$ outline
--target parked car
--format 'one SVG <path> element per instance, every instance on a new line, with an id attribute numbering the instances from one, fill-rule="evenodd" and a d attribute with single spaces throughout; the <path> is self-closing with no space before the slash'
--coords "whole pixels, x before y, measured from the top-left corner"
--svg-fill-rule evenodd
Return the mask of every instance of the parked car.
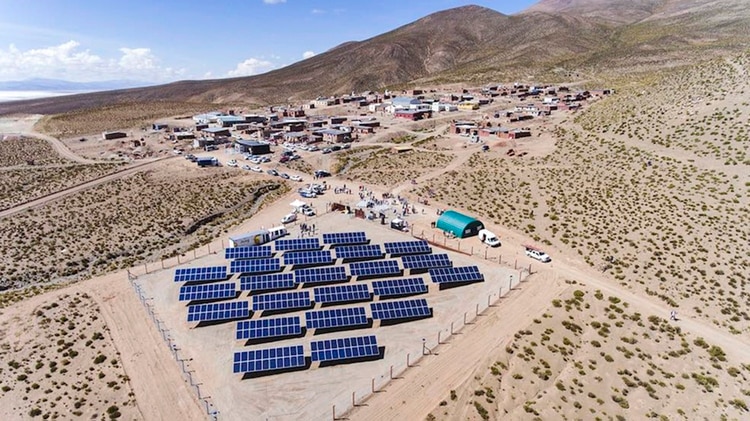
<path id="1" fill-rule="evenodd" d="M 285 155 L 284 155 L 280 158 L 279 162 L 282 163 L 288 162 L 290 160 L 289 156 Z"/>
<path id="2" fill-rule="evenodd" d="M 552 262 L 550 256 L 541 250 L 531 246 L 525 246 L 525 254 L 529 257 L 533 258 L 541 262 L 546 263 Z"/>
<path id="3" fill-rule="evenodd" d="M 327 171 L 323 170 L 316 170 L 315 173 L 316 177 L 327 177 L 331 176 L 331 173 Z"/>
<path id="4" fill-rule="evenodd" d="M 264 157 L 260 157 L 260 163 L 266 163 L 271 162 L 271 159 L 269 157 L 263 156 Z"/>
<path id="5" fill-rule="evenodd" d="M 286 215 L 281 219 L 281 223 L 283 224 L 290 223 L 296 221 L 297 217 L 296 214 L 292 213 Z"/>
<path id="6" fill-rule="evenodd" d="M 299 193 L 301 197 L 306 198 L 313 198 L 317 197 L 317 194 L 315 192 L 308 190 L 300 190 Z"/>
<path id="7" fill-rule="evenodd" d="M 330 148 L 325 148 L 322 150 L 322 154 L 328 154 L 332 152 L 332 149 Z"/>
<path id="8" fill-rule="evenodd" d="M 238 167 L 238 164 L 236 160 L 232 159 L 233 160 L 228 161 L 226 165 L 230 167 Z"/>
<path id="9" fill-rule="evenodd" d="M 251 170 L 251 167 L 249 165 L 245 164 L 240 167 L 244 170 L 249 170 L 247 171 Z"/>
<path id="10" fill-rule="evenodd" d="M 278 174 L 281 178 L 286 179 L 290 179 L 290 176 L 286 173 L 281 173 L 279 174 Z"/>
<path id="11" fill-rule="evenodd" d="M 262 168 L 258 166 L 252 166 L 254 167 L 250 167 L 250 170 L 254 172 L 258 172 L 258 173 L 262 172 Z"/>
<path id="12" fill-rule="evenodd" d="M 302 179 L 299 175 L 292 175 L 288 178 L 290 178 L 290 180 L 299 182 L 303 180 Z"/>
<path id="13" fill-rule="evenodd" d="M 497 247 L 501 245 L 499 238 L 492 232 L 486 229 L 481 229 L 478 234 L 479 239 L 484 243 L 492 247 Z"/>
<path id="14" fill-rule="evenodd" d="M 331 148 L 332 151 L 338 151 L 342 149 L 343 148 L 339 145 L 333 145 Z"/>
<path id="15" fill-rule="evenodd" d="M 268 175 L 277 176 L 280 174 L 274 169 L 271 169 L 267 170 Z"/>
<path id="16" fill-rule="evenodd" d="M 320 149 L 315 145 L 310 145 L 307 150 L 313 152 L 317 151 Z"/>
<path id="17" fill-rule="evenodd" d="M 315 216 L 316 214 L 314 210 L 312 208 L 308 207 L 303 207 L 301 210 L 304 215 L 309 216 Z"/>
<path id="18" fill-rule="evenodd" d="M 351 147 L 351 143 L 346 143 L 340 147 L 343 149 L 350 149 Z"/>

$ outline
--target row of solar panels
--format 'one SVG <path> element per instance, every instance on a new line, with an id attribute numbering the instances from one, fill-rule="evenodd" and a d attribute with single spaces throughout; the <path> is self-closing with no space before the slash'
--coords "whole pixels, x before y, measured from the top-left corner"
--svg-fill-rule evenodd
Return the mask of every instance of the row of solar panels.
<path id="1" fill-rule="evenodd" d="M 337 258 L 347 259 L 356 258 L 374 258 L 384 254 L 379 244 L 365 244 L 367 240 L 363 233 L 359 233 L 363 236 L 354 238 L 349 242 L 343 242 L 327 243 L 325 233 L 323 243 L 341 245 L 334 248 Z M 311 238 L 289 239 L 276 240 L 274 247 L 276 252 L 284 252 L 319 251 L 322 247 L 318 238 L 312 237 Z M 247 259 L 268 258 L 272 257 L 274 252 L 271 246 L 241 246 L 225 249 L 225 258 L 230 260 L 241 259 Z M 384 243 L 385 253 L 396 256 L 414 254 L 431 253 L 431 248 L 426 241 L 419 240 L 417 241 L 395 242 Z"/>
<path id="2" fill-rule="evenodd" d="M 259 373 L 305 367 L 306 361 L 302 344 L 282 347 L 236 352 L 233 361 L 233 373 Z M 325 362 L 351 360 L 361 358 L 376 357 L 380 355 L 376 337 L 374 335 L 317 341 L 311 343 L 311 362 Z"/>

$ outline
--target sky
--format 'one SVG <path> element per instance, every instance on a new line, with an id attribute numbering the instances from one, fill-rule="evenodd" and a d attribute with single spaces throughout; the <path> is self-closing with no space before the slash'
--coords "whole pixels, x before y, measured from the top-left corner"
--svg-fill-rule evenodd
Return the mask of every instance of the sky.
<path id="1" fill-rule="evenodd" d="M 157 83 L 188 79 L 212 79 L 253 75 L 280 68 L 323 52 L 347 41 L 361 41 L 391 30 L 438 11 L 470 4 L 479 5 L 507 14 L 520 12 L 538 0 L 241 0 L 237 1 L 149 0 L 0 0 L 0 81 L 47 78 L 81 82 L 113 80 L 128 80 Z"/>

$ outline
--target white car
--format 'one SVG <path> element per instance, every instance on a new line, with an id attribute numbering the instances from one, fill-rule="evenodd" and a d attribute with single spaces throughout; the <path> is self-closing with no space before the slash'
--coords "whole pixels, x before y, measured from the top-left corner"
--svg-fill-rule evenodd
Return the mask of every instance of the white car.
<path id="1" fill-rule="evenodd" d="M 541 261 L 539 262 L 547 263 L 551 262 L 551 260 L 550 256 L 541 250 L 533 248 L 527 247 L 525 252 L 527 256 L 535 259 Z"/>
<path id="2" fill-rule="evenodd" d="M 297 217 L 296 214 L 292 213 L 288 214 L 281 219 L 281 223 L 283 224 L 290 223 L 296 221 Z"/>
<path id="3" fill-rule="evenodd" d="M 230 167 L 238 167 L 238 165 L 237 161 L 233 159 L 233 160 L 228 161 L 226 165 Z"/>
<path id="4" fill-rule="evenodd" d="M 302 178 L 298 175 L 291 175 L 290 178 L 290 180 L 300 182 L 302 181 Z"/>
<path id="5" fill-rule="evenodd" d="M 257 173 L 263 172 L 262 168 L 258 166 L 253 166 L 249 168 L 251 169 L 250 170 L 254 172 L 259 172 Z"/>
<path id="6" fill-rule="evenodd" d="M 308 207 L 304 207 L 303 209 L 302 207 L 302 213 L 307 216 L 312 217 L 310 216 L 315 216 L 316 213 L 315 212 L 312 208 Z"/>
<path id="7" fill-rule="evenodd" d="M 252 168 L 249 165 L 245 164 L 240 167 L 244 170 L 249 170 Z"/>

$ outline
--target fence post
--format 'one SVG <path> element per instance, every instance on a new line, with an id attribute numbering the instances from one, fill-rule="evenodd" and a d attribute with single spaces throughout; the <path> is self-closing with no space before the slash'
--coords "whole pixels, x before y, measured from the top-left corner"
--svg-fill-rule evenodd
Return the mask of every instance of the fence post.
<path id="1" fill-rule="evenodd" d="M 145 262 L 144 264 L 144 269 L 146 274 L 148 274 L 147 264 Z"/>
<path id="2" fill-rule="evenodd" d="M 178 253 L 177 257 L 178 265 L 181 264 L 180 260 L 180 256 Z"/>
<path id="3" fill-rule="evenodd" d="M 376 393 L 375 386 L 375 380 L 376 379 L 372 378 L 371 383 L 371 389 L 372 393 Z"/>
<path id="4" fill-rule="evenodd" d="M 336 416 L 335 405 L 332 405 L 332 420 L 334 421 L 336 420 Z"/>
<path id="5" fill-rule="evenodd" d="M 406 362 L 407 360 L 407 367 L 410 367 L 410 355 L 411 354 L 407 353 Z"/>
<path id="6" fill-rule="evenodd" d="M 438 336 L 437 343 L 440 344 L 441 344 L 441 331 L 438 331 Z"/>
<path id="7" fill-rule="evenodd" d="M 393 367 L 391 364 L 390 369 L 390 378 L 392 381 L 393 377 Z"/>
<path id="8" fill-rule="evenodd" d="M 357 392 L 352 392 L 352 406 L 355 407 L 356 407 L 356 403 L 355 394 Z"/>
<path id="9" fill-rule="evenodd" d="M 476 306 L 476 310 L 475 315 L 478 316 L 479 312 L 479 305 L 477 302 Z"/>
<path id="10" fill-rule="evenodd" d="M 210 243 L 206 246 L 208 246 L 208 254 L 211 254 L 211 245 Z"/>
<path id="11" fill-rule="evenodd" d="M 450 332 L 452 336 L 454 333 L 453 326 L 454 328 L 454 322 L 451 322 L 451 325 Z"/>
<path id="12" fill-rule="evenodd" d="M 464 316 L 464 325 L 468 324 L 466 322 L 467 314 L 465 311 Z"/>
<path id="13" fill-rule="evenodd" d="M 162 257 L 161 262 L 161 268 L 164 269 L 164 261 Z"/>

